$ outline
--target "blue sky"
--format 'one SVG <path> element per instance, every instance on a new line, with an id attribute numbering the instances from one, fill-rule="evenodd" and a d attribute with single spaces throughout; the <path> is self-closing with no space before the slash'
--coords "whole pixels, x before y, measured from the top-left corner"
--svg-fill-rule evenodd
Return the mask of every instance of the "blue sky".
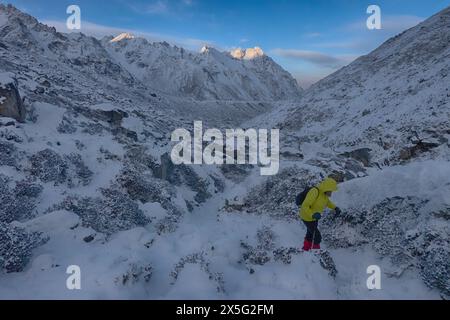
<path id="1" fill-rule="evenodd" d="M 129 31 L 156 41 L 164 40 L 197 51 L 203 44 L 210 44 L 222 50 L 259 46 L 270 56 L 296 77 L 302 86 L 306 86 L 329 74 L 358 56 L 368 53 L 390 37 L 416 24 L 450 5 L 450 0 L 252 0 L 85 0 L 12 0 L 3 2 L 11 3 L 42 21 L 55 26 L 61 31 L 65 31 L 66 9 L 68 5 L 75 4 L 80 6 L 82 15 L 82 32 L 96 36 L 113 35 L 122 31 Z M 380 5 L 382 15 L 382 30 L 371 30 L 366 29 L 367 7 L 372 4 Z"/>

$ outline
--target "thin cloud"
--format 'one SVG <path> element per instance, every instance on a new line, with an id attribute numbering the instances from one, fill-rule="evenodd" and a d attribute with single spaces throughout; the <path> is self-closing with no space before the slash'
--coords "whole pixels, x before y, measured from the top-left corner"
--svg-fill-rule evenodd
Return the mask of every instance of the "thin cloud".
<path id="1" fill-rule="evenodd" d="M 179 0 L 176 2 L 171 2 L 168 0 L 153 0 L 148 4 L 137 3 L 132 1 L 131 2 L 122 0 L 117 0 L 122 2 L 122 3 L 133 11 L 138 14 L 151 15 L 157 15 L 169 17 L 174 18 L 179 18 L 188 14 L 190 8 L 197 4 L 192 0 Z"/>
<path id="2" fill-rule="evenodd" d="M 55 27 L 57 31 L 64 33 L 81 32 L 87 35 L 100 39 L 106 36 L 116 36 L 121 33 L 127 32 L 139 37 L 145 38 L 152 42 L 161 42 L 165 41 L 174 45 L 182 47 L 189 50 L 198 51 L 202 46 L 207 45 L 213 46 L 215 44 L 211 41 L 201 39 L 176 37 L 169 35 L 149 32 L 138 30 L 126 29 L 101 25 L 86 21 L 82 21 L 81 30 L 68 30 L 65 22 L 52 20 L 43 20 L 42 23 Z"/>
<path id="3" fill-rule="evenodd" d="M 425 20 L 425 18 L 417 16 L 411 15 L 385 15 L 381 14 L 381 25 L 382 29 L 380 31 L 391 33 L 399 33 L 417 25 Z M 366 20 L 362 20 L 351 23 L 344 28 L 345 31 L 368 31 L 366 24 Z"/>
<path id="4" fill-rule="evenodd" d="M 402 32 L 417 25 L 425 20 L 426 19 L 421 17 L 408 15 L 403 15 L 401 16 L 389 16 L 383 21 L 382 19 L 382 29 L 385 29 L 386 31 L 397 32 Z"/>
<path id="5" fill-rule="evenodd" d="M 340 34 L 345 34 L 344 40 L 340 41 L 330 41 L 311 43 L 309 44 L 315 48 L 334 49 L 345 49 L 360 53 L 366 53 L 376 48 L 389 38 L 421 23 L 425 19 L 417 16 L 405 15 L 389 15 L 383 16 L 382 14 L 382 30 L 368 30 L 366 24 L 366 20 L 357 21 L 347 25 L 339 29 Z"/>
<path id="6" fill-rule="evenodd" d="M 367 42 L 370 42 L 370 40 L 364 40 L 358 39 L 348 40 L 348 39 L 344 41 L 337 41 L 323 42 L 311 43 L 310 45 L 317 48 L 336 49 L 357 49 L 355 50 L 365 49 L 367 46 Z"/>
<path id="7" fill-rule="evenodd" d="M 304 34 L 304 37 L 309 38 L 317 38 L 322 36 L 322 34 L 318 32 L 312 32 Z"/>
<path id="8" fill-rule="evenodd" d="M 304 50 L 290 49 L 278 49 L 280 48 L 271 51 L 275 55 L 287 58 L 295 59 L 308 62 L 323 68 L 337 69 L 343 66 L 348 64 L 356 58 L 355 56 L 351 55 L 344 55 L 336 56 L 330 55 L 315 51 Z"/>
<path id="9" fill-rule="evenodd" d="M 329 75 L 332 71 L 329 72 L 325 74 L 307 74 L 299 72 L 300 73 L 294 73 L 293 76 L 294 76 L 298 83 L 303 89 L 307 89 L 312 85 L 316 83 L 324 78 Z"/>
<path id="10" fill-rule="evenodd" d="M 169 10 L 167 1 L 159 0 L 157 1 L 152 3 L 146 6 L 145 10 L 144 11 L 149 14 L 155 15 L 166 14 Z"/>

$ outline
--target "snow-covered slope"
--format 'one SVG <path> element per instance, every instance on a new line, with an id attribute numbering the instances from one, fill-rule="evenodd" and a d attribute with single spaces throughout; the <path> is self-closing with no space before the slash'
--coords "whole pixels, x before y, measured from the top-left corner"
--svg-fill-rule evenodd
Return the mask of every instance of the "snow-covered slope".
<path id="1" fill-rule="evenodd" d="M 407 148 L 419 138 L 445 146 L 449 127 L 450 109 L 450 9 L 446 9 L 417 26 L 389 40 L 373 52 L 362 57 L 316 84 L 306 93 L 301 102 L 289 110 L 284 120 L 280 121 L 281 127 L 304 138 L 320 139 L 330 148 L 334 148 L 338 151 L 362 146 L 372 148 L 373 161 L 381 165 L 388 163 L 397 163 L 408 158 Z"/>
<path id="2" fill-rule="evenodd" d="M 450 235 L 449 212 L 450 179 L 447 171 L 450 166 L 450 7 L 418 25 L 389 40 L 377 49 L 319 82 L 306 91 L 299 103 L 287 104 L 278 110 L 251 120 L 247 125 L 254 127 L 277 127 L 281 129 L 283 163 L 284 171 L 251 191 L 240 202 L 245 203 L 241 210 L 295 218 L 296 210 L 294 204 L 295 195 L 305 187 L 319 181 L 323 176 L 330 175 L 342 182 L 341 189 L 335 196 L 336 203 L 346 211 L 344 216 L 333 218 L 332 214 L 323 221 L 325 238 L 329 247 L 374 249 L 380 257 L 389 258 L 394 262 L 395 270 L 385 271 L 386 275 L 402 279 L 403 271 L 415 269 L 429 286 L 437 288 L 447 297 L 450 293 Z M 264 193 L 270 188 L 270 195 Z"/>

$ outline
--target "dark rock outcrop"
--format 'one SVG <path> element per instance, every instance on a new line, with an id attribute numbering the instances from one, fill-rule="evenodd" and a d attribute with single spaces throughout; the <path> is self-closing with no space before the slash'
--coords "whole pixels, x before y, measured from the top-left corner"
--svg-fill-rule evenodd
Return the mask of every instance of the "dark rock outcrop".
<path id="1" fill-rule="evenodd" d="M 25 118 L 25 110 L 22 99 L 21 99 L 18 88 L 18 83 L 14 76 L 10 73 L 0 73 L 0 116 L 13 118 L 20 122 L 24 122 Z"/>

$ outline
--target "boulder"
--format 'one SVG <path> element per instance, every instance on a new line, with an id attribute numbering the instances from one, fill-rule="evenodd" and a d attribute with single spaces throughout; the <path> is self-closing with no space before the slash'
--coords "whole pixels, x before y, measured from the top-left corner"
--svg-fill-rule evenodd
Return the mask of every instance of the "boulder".
<path id="1" fill-rule="evenodd" d="M 342 153 L 341 156 L 348 158 L 352 158 L 360 162 L 365 166 L 363 167 L 370 167 L 371 165 L 371 151 L 373 151 L 369 148 L 361 148 L 359 149 L 358 149 L 347 152 Z"/>
<path id="2" fill-rule="evenodd" d="M 18 89 L 18 83 L 13 74 L 11 73 L 0 73 L 0 116 L 13 118 L 20 122 L 24 122 L 25 118 L 25 109 L 21 98 Z"/>

